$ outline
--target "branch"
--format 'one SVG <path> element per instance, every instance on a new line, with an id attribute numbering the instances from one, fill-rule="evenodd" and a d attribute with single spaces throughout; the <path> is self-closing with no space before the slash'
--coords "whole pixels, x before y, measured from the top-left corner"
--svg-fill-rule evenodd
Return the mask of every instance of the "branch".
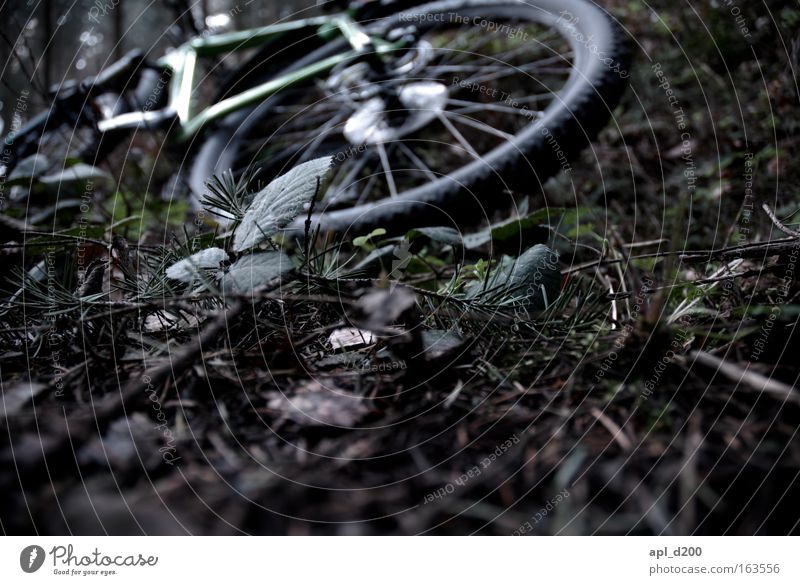
<path id="1" fill-rule="evenodd" d="M 770 208 L 767 203 L 763 203 L 762 208 L 768 216 L 774 225 L 781 231 L 797 238 L 800 238 L 800 232 L 788 227 L 780 220 L 777 217 L 774 213 Z"/>

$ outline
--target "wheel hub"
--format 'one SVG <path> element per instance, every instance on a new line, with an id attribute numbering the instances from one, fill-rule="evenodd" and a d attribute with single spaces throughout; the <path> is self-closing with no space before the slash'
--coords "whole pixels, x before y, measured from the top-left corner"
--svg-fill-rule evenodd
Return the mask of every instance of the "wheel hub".
<path id="1" fill-rule="evenodd" d="M 433 82 L 416 82 L 403 85 L 397 93 L 397 104 L 393 107 L 389 107 L 385 98 L 376 96 L 369 99 L 356 109 L 345 124 L 343 134 L 352 145 L 375 144 L 393 141 L 417 131 L 441 115 L 446 106 L 448 98 L 448 89 L 444 84 Z"/>

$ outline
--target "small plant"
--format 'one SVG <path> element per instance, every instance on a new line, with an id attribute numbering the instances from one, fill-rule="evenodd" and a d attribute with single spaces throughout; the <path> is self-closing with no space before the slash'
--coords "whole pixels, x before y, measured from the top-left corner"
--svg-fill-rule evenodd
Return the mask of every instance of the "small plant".
<path id="1" fill-rule="evenodd" d="M 322 157 L 299 165 L 270 183 L 255 194 L 249 204 L 244 203 L 249 198 L 247 188 L 251 181 L 251 175 L 234 182 L 231 172 L 226 172 L 208 182 L 211 193 L 204 201 L 210 212 L 220 217 L 232 219 L 237 223 L 230 241 L 230 252 L 218 247 L 209 247 L 180 260 L 166 269 L 166 277 L 192 285 L 201 281 L 201 287 L 192 289 L 196 293 L 219 284 L 222 291 L 229 293 L 248 293 L 292 270 L 293 264 L 289 257 L 277 248 L 271 238 L 288 225 L 310 205 L 331 165 L 331 157 Z M 257 250 L 266 241 L 274 247 L 269 250 Z"/>

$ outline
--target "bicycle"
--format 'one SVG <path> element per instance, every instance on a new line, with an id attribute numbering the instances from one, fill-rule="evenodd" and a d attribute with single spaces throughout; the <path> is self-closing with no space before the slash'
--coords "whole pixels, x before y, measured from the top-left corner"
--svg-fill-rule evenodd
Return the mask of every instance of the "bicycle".
<path id="1" fill-rule="evenodd" d="M 542 183 L 573 159 L 606 124 L 626 85 L 629 51 L 621 29 L 606 12 L 587 0 L 446 0 L 428 3 L 417 0 L 359 0 L 351 3 L 331 2 L 340 12 L 238 32 L 197 36 L 153 63 L 137 50 L 93 78 L 58 89 L 51 108 L 13 135 L 5 175 L 24 157 L 54 145 L 50 137 L 67 132 L 68 143 L 59 156 L 64 162 L 71 156 L 97 165 L 132 131 L 166 129 L 169 143 L 191 154 L 188 182 L 195 198 L 203 197 L 209 177 L 230 168 L 236 177 L 259 169 L 259 178 L 269 180 L 295 164 L 327 154 L 336 161 L 332 179 L 322 192 L 311 220 L 325 230 L 362 232 L 377 226 L 392 232 L 452 222 L 470 222 L 505 205 L 507 192 Z M 256 50 L 222 82 L 214 99 L 197 111 L 197 60 L 246 49 Z M 77 136 L 85 132 L 90 136 L 76 151 Z"/>

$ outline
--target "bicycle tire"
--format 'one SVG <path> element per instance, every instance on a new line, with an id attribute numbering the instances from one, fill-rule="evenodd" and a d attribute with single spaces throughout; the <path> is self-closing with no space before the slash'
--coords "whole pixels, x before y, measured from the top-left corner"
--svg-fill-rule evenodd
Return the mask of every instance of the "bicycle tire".
<path id="1" fill-rule="evenodd" d="M 524 3 L 511 0 L 447 0 L 422 5 L 386 18 L 380 26 L 386 31 L 426 14 L 482 10 L 485 18 L 511 17 L 547 23 L 557 28 L 567 39 L 578 56 L 568 82 L 539 119 L 479 160 L 474 161 L 445 176 L 426 185 L 403 192 L 395 198 L 360 204 L 349 208 L 315 213 L 311 220 L 325 231 L 364 233 L 376 227 L 382 227 L 390 233 L 401 233 L 415 227 L 450 224 L 474 224 L 504 204 L 498 193 L 510 189 L 527 189 L 533 184 L 540 184 L 561 170 L 564 156 L 570 162 L 580 153 L 606 124 L 624 91 L 630 59 L 629 47 L 623 32 L 607 13 L 588 0 L 532 0 Z M 230 115 L 206 140 L 193 167 L 194 187 L 199 187 L 199 179 L 224 170 L 235 154 L 237 132 L 258 124 L 280 98 L 276 95 L 257 107 Z M 346 45 L 341 40 L 329 43 L 285 70 L 287 72 L 345 49 Z M 305 217 L 289 228 L 296 233 L 303 232 Z M 558 156 L 552 144 L 557 144 L 562 154 Z"/>

